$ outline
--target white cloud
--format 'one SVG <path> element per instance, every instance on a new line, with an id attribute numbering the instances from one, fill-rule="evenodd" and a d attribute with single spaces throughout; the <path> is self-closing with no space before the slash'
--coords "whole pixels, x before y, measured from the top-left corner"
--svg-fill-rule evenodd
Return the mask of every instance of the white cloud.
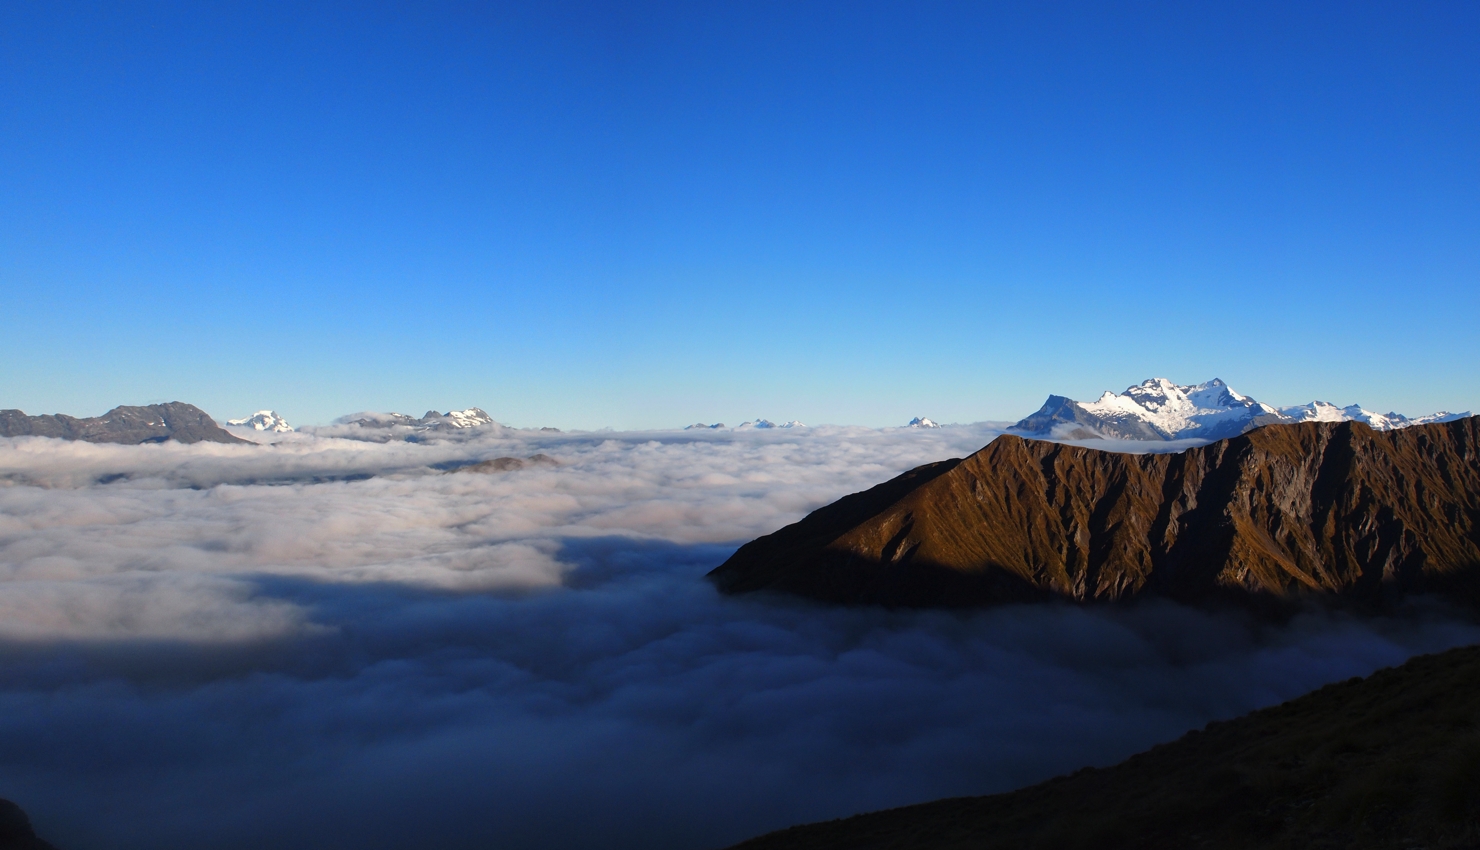
<path id="1" fill-rule="evenodd" d="M 1186 730 L 1426 651 L 1480 639 L 1480 628 L 1435 608 L 1369 620 L 1315 611 L 1279 626 L 1157 603 L 1127 609 L 1024 605 L 968 613 L 818 607 L 799 600 L 721 597 L 702 579 L 735 545 L 920 463 L 969 453 L 992 437 L 990 429 L 812 429 L 717 433 L 562 434 L 504 431 L 422 443 L 368 443 L 298 434 L 281 446 L 100 446 L 29 439 L 0 441 L 0 777 L 46 838 L 63 847 L 193 847 L 688 848 L 719 845 L 783 825 L 938 797 L 1005 790 L 1088 764 L 1107 764 Z M 443 473 L 439 466 L 541 452 L 562 463 L 501 474 Z"/>
<path id="2" fill-rule="evenodd" d="M 517 590 L 556 586 L 567 567 L 559 559 L 562 539 L 615 535 L 687 543 L 740 541 L 769 531 L 828 501 L 946 453 L 964 454 L 991 437 L 978 431 L 909 432 L 844 429 L 686 436 L 680 433 L 567 435 L 497 429 L 477 439 L 376 443 L 301 435 L 277 447 L 215 444 L 116 446 L 27 438 L 0 442 L 0 532 L 0 578 L 13 598 L 22 592 L 48 601 L 30 616 L 0 624 L 0 635 L 75 637 L 113 635 L 211 640 L 254 638 L 272 629 L 298 629 L 304 618 L 266 614 L 245 583 L 265 574 L 327 582 L 390 582 L 452 590 Z M 551 453 L 562 465 L 491 474 L 447 473 L 444 467 L 503 455 L 522 456 Z M 130 592 L 144 579 L 153 593 Z M 234 612 L 203 618 L 196 611 Z"/>

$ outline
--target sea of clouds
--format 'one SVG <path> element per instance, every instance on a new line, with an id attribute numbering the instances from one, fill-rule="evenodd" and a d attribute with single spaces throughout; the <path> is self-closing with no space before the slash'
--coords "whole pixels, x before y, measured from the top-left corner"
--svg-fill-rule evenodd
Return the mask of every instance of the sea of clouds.
<path id="1" fill-rule="evenodd" d="M 173 847 L 712 848 L 793 823 L 947 796 L 999 792 L 1089 764 L 1108 764 L 1182 732 L 1428 651 L 1480 640 L 1480 627 L 1430 606 L 1376 620 L 1317 610 L 1280 625 L 1160 603 L 1124 608 L 1013 606 L 969 613 L 830 608 L 778 597 L 721 598 L 702 577 L 743 542 L 921 463 L 971 453 L 999 433 L 980 425 L 935 430 L 832 428 L 731 432 L 558 433 L 499 429 L 369 443 L 345 429 L 254 437 L 264 445 L 98 445 L 37 438 L 0 439 L 0 796 L 21 802 L 45 836 L 64 849 Z M 561 465 L 490 474 L 450 471 L 474 461 L 550 454 Z"/>

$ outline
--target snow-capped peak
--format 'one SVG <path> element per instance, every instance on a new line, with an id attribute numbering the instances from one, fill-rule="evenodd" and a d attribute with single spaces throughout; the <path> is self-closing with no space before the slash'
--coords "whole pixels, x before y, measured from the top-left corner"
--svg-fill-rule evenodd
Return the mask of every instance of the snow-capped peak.
<path id="1" fill-rule="evenodd" d="M 261 410 L 246 418 L 228 420 L 228 425 L 249 427 L 257 431 L 284 432 L 290 432 L 294 430 L 290 424 L 273 410 Z"/>
<path id="2" fill-rule="evenodd" d="M 443 414 L 434 410 L 429 412 L 422 418 L 422 422 L 435 426 L 458 428 L 470 428 L 495 422 L 490 415 L 479 408 L 472 407 L 461 411 L 454 410 Z"/>
<path id="3" fill-rule="evenodd" d="M 920 417 L 915 417 L 908 423 L 907 427 L 916 428 L 940 428 L 941 426 L 928 418 Z"/>
<path id="4" fill-rule="evenodd" d="M 1097 401 L 1080 405 L 1090 416 L 1111 419 L 1131 418 L 1142 422 L 1163 439 L 1190 432 L 1215 433 L 1225 436 L 1239 433 L 1243 424 L 1258 416 L 1275 414 L 1275 410 L 1235 391 L 1219 378 L 1195 385 L 1178 385 L 1165 378 L 1152 378 L 1117 395 L 1107 390 Z"/>
<path id="5" fill-rule="evenodd" d="M 1201 384 L 1180 386 L 1164 378 L 1152 378 L 1117 394 L 1107 390 L 1094 402 L 1078 402 L 1062 396 L 1051 396 L 1040 410 L 1012 426 L 1015 431 L 1080 439 L 1095 437 L 1142 440 L 1200 439 L 1213 440 L 1231 437 L 1261 425 L 1312 421 L 1325 422 L 1360 421 L 1378 430 L 1390 430 L 1423 423 L 1448 421 L 1470 415 L 1444 412 L 1412 419 L 1397 413 L 1377 414 L 1354 405 L 1343 408 L 1322 401 L 1276 409 L 1237 392 L 1217 377 Z"/>

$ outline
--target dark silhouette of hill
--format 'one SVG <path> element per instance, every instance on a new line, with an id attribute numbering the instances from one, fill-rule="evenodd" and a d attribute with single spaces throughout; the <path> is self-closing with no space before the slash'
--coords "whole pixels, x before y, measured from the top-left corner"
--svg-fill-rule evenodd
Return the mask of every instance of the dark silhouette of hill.
<path id="1" fill-rule="evenodd" d="M 1326 687 L 1286 703 L 1188 733 L 1176 742 L 1160 745 L 1107 769 L 1088 769 L 1010 793 L 945 800 L 786 829 L 736 845 L 734 850 L 986 850 L 997 848 L 1057 850 L 1224 848 L 1428 848 L 1434 850 L 1480 847 L 1480 646 L 1416 658 L 1401 666 Z"/>
<path id="2" fill-rule="evenodd" d="M 26 813 L 12 801 L 0 799 L 0 850 L 57 850 L 53 845 L 37 837 Z"/>
<path id="3" fill-rule="evenodd" d="M 224 443 L 250 443 L 225 431 L 206 413 L 193 405 L 177 402 L 144 406 L 118 406 L 99 417 L 77 418 L 62 414 L 29 416 L 17 409 L 0 410 L 0 437 L 41 436 L 100 443 L 137 444 L 170 440 L 186 443 L 206 441 Z"/>
<path id="4" fill-rule="evenodd" d="M 1318 593 L 1379 603 L 1408 592 L 1431 591 L 1474 602 L 1480 597 L 1480 417 L 1383 432 L 1355 422 L 1275 425 L 1180 453 L 1131 455 L 1003 435 L 968 458 L 929 464 L 818 510 L 800 521 L 745 545 L 709 575 L 725 593 L 773 589 L 833 602 L 920 606 L 958 606 L 1057 598 L 1087 601 L 1157 595 L 1197 603 L 1217 598 L 1278 599 Z"/>

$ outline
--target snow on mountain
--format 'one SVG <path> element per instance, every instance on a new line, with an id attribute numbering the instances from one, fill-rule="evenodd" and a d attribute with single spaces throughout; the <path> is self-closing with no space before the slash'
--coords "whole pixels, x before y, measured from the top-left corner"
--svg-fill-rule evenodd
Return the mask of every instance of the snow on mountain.
<path id="1" fill-rule="evenodd" d="M 789 428 L 806 427 L 802 422 L 795 420 L 790 421 L 779 424 L 763 419 L 758 419 L 753 421 L 746 421 L 732 430 L 772 429 L 779 428 Z"/>
<path id="2" fill-rule="evenodd" d="M 456 410 L 445 413 L 430 409 L 421 419 L 406 414 L 393 412 L 363 412 L 347 415 L 335 421 L 335 425 L 356 425 L 363 428 L 388 429 L 403 427 L 418 431 L 453 429 L 459 430 L 497 424 L 488 413 L 475 407 L 464 410 Z"/>
<path id="3" fill-rule="evenodd" d="M 707 424 L 700 422 L 685 427 L 684 430 L 716 430 L 723 429 L 726 427 L 724 423 Z"/>
<path id="4" fill-rule="evenodd" d="M 444 414 L 433 410 L 426 413 L 420 423 L 432 427 L 469 428 L 494 423 L 492 417 L 484 411 L 475 407 L 459 411 L 450 411 Z"/>
<path id="5" fill-rule="evenodd" d="M 228 425 L 249 427 L 257 431 L 263 431 L 283 433 L 295 431 L 293 427 L 284 419 L 273 410 L 261 410 L 245 418 L 228 420 Z"/>
<path id="6" fill-rule="evenodd" d="M 1198 385 L 1178 385 L 1164 378 L 1152 378 L 1119 394 L 1107 391 L 1094 402 L 1078 402 L 1062 396 L 1051 396 L 1040 410 L 1015 424 L 1011 430 L 1024 433 L 1073 439 L 1104 438 L 1140 440 L 1225 439 L 1262 425 L 1311 421 L 1361 421 L 1378 430 L 1390 430 L 1424 422 L 1446 421 L 1470 415 L 1444 412 L 1414 419 L 1396 413 L 1376 414 L 1354 405 L 1343 408 L 1321 401 L 1276 409 L 1235 391 L 1218 378 Z"/>
<path id="7" fill-rule="evenodd" d="M 928 418 L 920 417 L 915 417 L 908 423 L 907 427 L 916 428 L 940 428 L 941 426 Z"/>
<path id="8" fill-rule="evenodd" d="M 1473 414 L 1469 411 L 1454 413 L 1446 411 L 1441 411 L 1435 413 L 1413 418 L 1408 421 L 1407 425 L 1417 425 L 1447 422 L 1470 417 Z"/>
<path id="9" fill-rule="evenodd" d="M 1368 411 L 1355 404 L 1343 408 L 1321 401 L 1316 401 L 1308 404 L 1280 408 L 1280 413 L 1295 422 L 1312 421 L 1362 421 L 1377 430 L 1392 430 L 1422 424 L 1451 421 L 1469 416 L 1470 412 L 1456 413 L 1445 411 L 1413 418 L 1394 412 L 1383 414 Z"/>
<path id="10" fill-rule="evenodd" d="M 1391 430 L 1412 424 L 1412 420 L 1401 414 L 1393 412 L 1384 415 L 1364 410 L 1358 405 L 1352 405 L 1342 408 L 1323 401 L 1316 401 L 1306 404 L 1279 408 L 1279 413 L 1295 422 L 1316 421 L 1325 422 L 1362 421 L 1377 430 Z"/>

